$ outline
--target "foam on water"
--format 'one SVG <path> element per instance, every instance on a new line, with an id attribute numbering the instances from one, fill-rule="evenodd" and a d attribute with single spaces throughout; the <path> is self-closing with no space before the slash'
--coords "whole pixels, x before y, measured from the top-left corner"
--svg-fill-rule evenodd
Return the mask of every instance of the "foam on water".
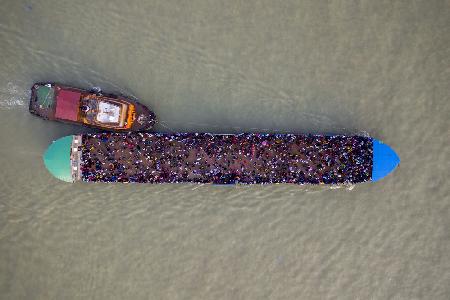
<path id="1" fill-rule="evenodd" d="M 8 82 L 4 88 L 0 88 L 0 109 L 14 109 L 14 108 L 27 106 L 30 96 L 30 90 L 24 90 L 20 87 L 12 82 Z"/>

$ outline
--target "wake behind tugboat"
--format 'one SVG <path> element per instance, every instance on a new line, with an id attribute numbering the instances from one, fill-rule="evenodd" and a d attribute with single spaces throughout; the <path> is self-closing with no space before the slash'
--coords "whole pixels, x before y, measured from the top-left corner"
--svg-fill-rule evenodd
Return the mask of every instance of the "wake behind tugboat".
<path id="1" fill-rule="evenodd" d="M 398 157 L 390 147 L 371 137 L 334 135 L 258 134 L 251 133 L 222 135 L 205 133 L 190 133 L 168 134 L 136 133 L 121 134 L 115 133 L 99 133 L 64 137 L 51 144 L 44 157 L 45 165 L 55 177 L 65 181 L 156 183 L 176 183 L 253 184 L 291 183 L 300 184 L 350 184 L 380 179 L 393 170 L 399 163 Z"/>

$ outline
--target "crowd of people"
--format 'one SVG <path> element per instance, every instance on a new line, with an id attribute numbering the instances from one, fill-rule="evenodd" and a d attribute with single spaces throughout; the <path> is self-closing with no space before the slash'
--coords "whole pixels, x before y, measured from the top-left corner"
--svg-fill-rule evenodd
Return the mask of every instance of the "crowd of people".
<path id="1" fill-rule="evenodd" d="M 299 135 L 289 134 L 255 134 L 249 133 L 234 135 L 217 135 L 205 133 L 156 134 L 152 133 L 130 133 L 126 134 L 108 133 L 96 133 L 82 135 L 82 157 L 81 161 L 82 181 L 168 183 L 187 182 L 225 184 L 240 183 L 247 184 L 256 183 L 262 184 L 275 183 L 320 184 L 355 183 L 370 180 L 372 169 L 372 139 L 368 137 L 352 136 Z"/>

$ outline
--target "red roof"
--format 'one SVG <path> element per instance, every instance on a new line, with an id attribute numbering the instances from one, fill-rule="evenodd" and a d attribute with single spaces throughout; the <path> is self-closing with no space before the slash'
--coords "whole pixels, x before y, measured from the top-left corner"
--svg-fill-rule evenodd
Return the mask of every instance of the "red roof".
<path id="1" fill-rule="evenodd" d="M 55 117 L 58 119 L 74 121 L 77 121 L 78 117 L 79 104 L 81 95 L 80 92 L 60 89 L 57 94 L 56 109 Z"/>

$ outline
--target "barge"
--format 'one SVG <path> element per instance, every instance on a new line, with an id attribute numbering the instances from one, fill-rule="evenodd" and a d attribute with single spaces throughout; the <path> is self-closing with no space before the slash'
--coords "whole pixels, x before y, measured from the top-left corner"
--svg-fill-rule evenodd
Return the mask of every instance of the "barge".
<path id="1" fill-rule="evenodd" d="M 111 131 L 144 131 L 152 128 L 155 122 L 155 114 L 145 106 L 131 99 L 124 96 L 84 90 L 55 83 L 35 83 L 31 89 L 31 97 L 29 107 L 29 111 L 33 114 L 45 119 L 81 125 Z"/>
<path id="2" fill-rule="evenodd" d="M 396 153 L 387 145 L 373 138 L 364 136 L 280 134 L 258 134 L 254 133 L 232 134 L 188 133 L 167 134 L 163 133 L 110 133 L 106 132 L 67 136 L 54 141 L 49 147 L 44 155 L 44 163 L 52 175 L 63 181 L 146 183 L 200 183 L 223 184 L 276 184 L 280 183 L 301 184 L 352 184 L 369 181 L 376 181 L 384 177 L 396 168 L 400 161 Z"/>

